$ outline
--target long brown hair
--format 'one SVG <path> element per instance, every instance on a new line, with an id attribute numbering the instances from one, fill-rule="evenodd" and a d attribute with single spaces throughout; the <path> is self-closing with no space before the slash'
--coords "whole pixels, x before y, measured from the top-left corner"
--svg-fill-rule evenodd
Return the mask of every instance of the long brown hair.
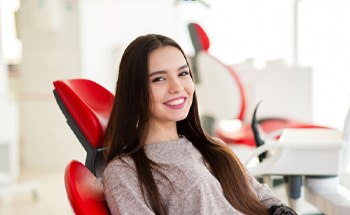
<path id="1" fill-rule="evenodd" d="M 119 69 L 119 75 L 116 88 L 115 99 L 105 135 L 105 155 L 107 162 L 111 161 L 114 157 L 129 156 L 134 160 L 139 181 L 143 195 L 148 197 L 151 203 L 152 208 L 156 214 L 167 214 L 167 209 L 163 202 L 154 179 L 152 175 L 152 171 L 158 171 L 161 167 L 148 158 L 144 150 L 144 137 L 148 130 L 149 112 L 150 114 L 149 104 L 148 63 L 150 53 L 155 49 L 166 46 L 173 46 L 180 50 L 188 64 L 186 56 L 180 46 L 173 40 L 167 37 L 161 35 L 151 34 L 136 38 L 126 49 L 122 57 Z M 188 115 L 184 120 L 177 122 L 178 133 L 184 135 L 200 152 L 203 156 L 205 160 L 210 166 L 212 172 L 221 184 L 225 196 L 233 207 L 245 214 L 268 214 L 266 207 L 262 205 L 253 190 L 249 182 L 245 169 L 233 152 L 226 146 L 217 142 L 205 133 L 201 127 L 196 96 L 194 92 L 193 101 Z"/>

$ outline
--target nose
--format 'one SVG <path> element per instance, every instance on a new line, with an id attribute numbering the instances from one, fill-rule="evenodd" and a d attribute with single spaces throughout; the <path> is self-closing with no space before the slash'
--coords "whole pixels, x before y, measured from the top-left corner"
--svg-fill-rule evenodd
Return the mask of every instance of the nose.
<path id="1" fill-rule="evenodd" d="M 177 93 L 183 90 L 184 88 L 183 83 L 182 85 L 181 80 L 178 79 L 180 78 L 172 78 L 169 82 L 169 92 L 172 93 Z"/>

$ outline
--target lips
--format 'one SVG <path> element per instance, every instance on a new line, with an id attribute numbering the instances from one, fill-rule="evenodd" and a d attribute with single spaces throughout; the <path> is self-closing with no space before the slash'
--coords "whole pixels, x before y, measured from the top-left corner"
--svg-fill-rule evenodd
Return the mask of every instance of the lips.
<path id="1" fill-rule="evenodd" d="M 167 107 L 174 109 L 179 109 L 181 108 L 185 105 L 186 97 L 178 97 L 180 98 L 176 98 L 171 100 L 164 103 Z"/>

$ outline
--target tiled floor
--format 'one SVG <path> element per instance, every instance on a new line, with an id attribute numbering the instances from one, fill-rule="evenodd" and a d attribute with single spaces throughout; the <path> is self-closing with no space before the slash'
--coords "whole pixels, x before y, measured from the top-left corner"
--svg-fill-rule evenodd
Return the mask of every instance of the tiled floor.
<path id="1" fill-rule="evenodd" d="M 74 214 L 71 208 L 66 195 L 64 185 L 63 172 L 24 171 L 23 171 L 20 178 L 19 185 L 31 185 L 35 184 L 39 186 L 38 199 L 33 198 L 32 192 L 26 191 L 13 195 L 12 198 L 6 197 L 0 199 L 0 215 L 63 215 L 61 214 L 67 215 Z M 309 215 L 314 214 L 319 214 L 317 210 L 305 201 L 301 201 L 301 214 L 305 214 Z M 281 185 L 272 190 L 284 201 L 286 201 L 284 186 Z"/>

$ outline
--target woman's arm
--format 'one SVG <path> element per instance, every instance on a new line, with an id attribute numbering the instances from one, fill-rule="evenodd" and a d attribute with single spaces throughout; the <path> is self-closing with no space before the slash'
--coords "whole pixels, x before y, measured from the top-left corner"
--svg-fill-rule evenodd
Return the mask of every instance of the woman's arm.
<path id="1" fill-rule="evenodd" d="M 118 160 L 113 160 L 106 168 L 103 175 L 103 182 L 105 197 L 109 207 L 110 211 L 113 215 L 117 214 L 119 215 L 128 214 L 137 214 L 154 215 L 154 213 L 147 202 L 144 198 L 141 191 L 135 170 L 129 165 Z"/>
<path id="2" fill-rule="evenodd" d="M 274 195 L 268 186 L 264 184 L 260 184 L 253 176 L 249 174 L 249 178 L 251 185 L 252 183 L 253 188 L 257 195 L 260 201 L 268 208 L 269 212 L 270 215 L 297 215 L 297 213 L 291 208 L 285 205 L 278 197 Z"/>
<path id="3" fill-rule="evenodd" d="M 297 213 L 292 209 L 284 204 L 278 197 L 273 194 L 269 187 L 265 184 L 261 184 L 247 171 L 249 181 L 253 188 L 258 198 L 265 207 L 268 208 L 269 212 L 270 215 L 297 215 Z M 215 137 L 212 137 L 213 140 L 223 145 L 226 145 L 226 143 L 220 139 Z"/>
<path id="4" fill-rule="evenodd" d="M 283 203 L 277 196 L 273 194 L 269 187 L 265 184 L 262 184 L 257 181 L 253 176 L 248 173 L 249 181 L 258 197 L 261 202 L 268 208 L 269 208 L 274 205 L 282 205 Z"/>

